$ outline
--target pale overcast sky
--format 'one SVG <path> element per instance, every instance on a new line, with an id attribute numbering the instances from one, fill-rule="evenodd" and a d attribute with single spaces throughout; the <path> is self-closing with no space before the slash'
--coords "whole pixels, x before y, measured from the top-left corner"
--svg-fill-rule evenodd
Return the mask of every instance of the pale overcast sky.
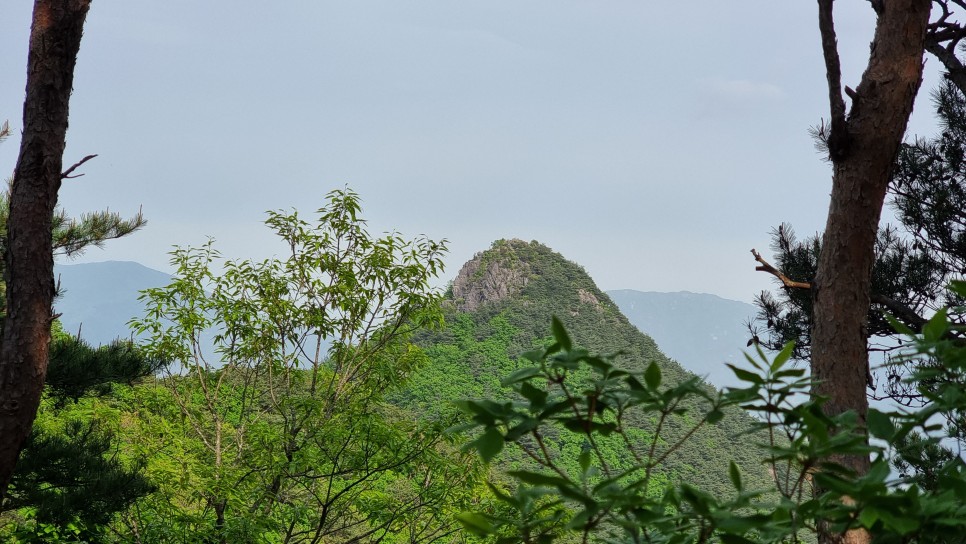
<path id="1" fill-rule="evenodd" d="M 468 0 L 301 1 L 93 0 L 76 71 L 65 165 L 93 152 L 100 156 L 83 167 L 84 177 L 65 182 L 60 201 L 72 213 L 106 208 L 132 214 L 142 205 L 150 224 L 140 233 L 88 253 L 80 261 L 133 260 L 165 272 L 172 245 L 199 245 L 210 235 L 228 257 L 264 257 L 278 250 L 262 221 L 265 210 L 295 207 L 307 213 L 319 207 L 326 192 L 347 185 L 360 193 L 372 232 L 392 230 L 450 240 L 447 280 L 475 253 L 499 238 L 537 239 L 585 267 L 603 289 L 706 292 L 745 302 L 772 282 L 754 269 L 751 247 L 768 253 L 769 230 L 786 220 L 803 236 L 824 226 L 831 176 L 806 131 L 829 111 L 813 0 L 696 0 L 688 3 L 629 0 L 570 1 Z M 5 2 L 0 23 L 0 117 L 20 129 L 31 2 Z M 874 15 L 866 0 L 846 0 L 835 3 L 845 84 L 856 86 L 866 62 Z M 930 58 L 911 133 L 930 135 L 934 129 L 930 96 L 939 63 Z M 0 172 L 12 173 L 19 143 L 14 136 L 0 146 Z"/>

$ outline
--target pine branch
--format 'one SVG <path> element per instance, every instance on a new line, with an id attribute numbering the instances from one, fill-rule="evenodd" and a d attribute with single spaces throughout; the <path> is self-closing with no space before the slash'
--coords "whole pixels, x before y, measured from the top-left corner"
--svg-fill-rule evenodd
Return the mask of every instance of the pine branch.
<path id="1" fill-rule="evenodd" d="M 909 307 L 891 298 L 880 294 L 871 293 L 871 302 L 882 305 L 891 311 L 895 317 L 902 321 L 915 331 L 919 332 L 928 320 L 922 317 Z"/>
<path id="2" fill-rule="evenodd" d="M 871 302 L 884 306 L 898 318 L 915 331 L 920 331 L 927 320 L 921 316 L 908 306 L 892 298 L 879 294 L 871 293 Z M 752 248 L 751 252 L 759 264 L 755 271 L 767 272 L 777 278 L 786 288 L 805 289 L 812 289 L 812 284 L 808 282 L 803 282 L 790 279 L 782 272 L 766 261 L 756 250 Z"/>

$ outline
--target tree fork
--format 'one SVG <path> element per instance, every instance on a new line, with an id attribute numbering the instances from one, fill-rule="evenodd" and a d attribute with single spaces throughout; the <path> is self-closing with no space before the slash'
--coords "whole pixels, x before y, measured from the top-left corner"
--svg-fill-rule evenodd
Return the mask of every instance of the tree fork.
<path id="1" fill-rule="evenodd" d="M 51 240 L 52 218 L 62 178 L 62 169 L 74 68 L 90 0 L 35 0 L 29 46 L 21 145 L 11 190 L 7 248 L 5 256 L 6 312 L 0 344 L 0 500 L 4 496 L 21 448 L 34 420 L 45 380 L 50 337 L 51 307 L 54 292 L 52 247 Z"/>

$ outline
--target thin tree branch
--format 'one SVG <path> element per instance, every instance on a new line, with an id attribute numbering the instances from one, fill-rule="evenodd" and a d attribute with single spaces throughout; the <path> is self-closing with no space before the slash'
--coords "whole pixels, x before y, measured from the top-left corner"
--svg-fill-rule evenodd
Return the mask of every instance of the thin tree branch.
<path id="1" fill-rule="evenodd" d="M 954 51 L 949 50 L 936 41 L 927 37 L 925 49 L 939 60 L 947 71 L 946 78 L 954 84 L 961 91 L 966 93 L 966 68 L 956 55 Z"/>
<path id="2" fill-rule="evenodd" d="M 927 320 L 905 305 L 889 297 L 884 296 L 880 294 L 871 293 L 871 302 L 884 306 L 888 309 L 899 319 L 916 331 L 921 331 L 922 327 L 927 321 Z"/>
<path id="3" fill-rule="evenodd" d="M 80 166 L 99 155 L 95 154 L 86 156 L 66 170 L 66 171 L 61 174 L 61 179 L 71 179 L 79 177 L 85 174 L 79 174 L 75 176 L 69 175 Z"/>
<path id="4" fill-rule="evenodd" d="M 834 0 L 818 0 L 819 10 L 819 26 L 827 75 L 830 110 L 830 133 L 827 141 L 829 152 L 829 157 L 834 161 L 842 158 L 847 154 L 848 140 L 845 102 L 842 94 L 841 69 L 833 18 L 833 6 Z M 853 102 L 857 97 L 853 96 Z"/>
<path id="5" fill-rule="evenodd" d="M 938 6 L 941 13 L 937 20 L 928 25 L 925 40 L 925 49 L 937 58 L 943 65 L 947 72 L 946 77 L 962 91 L 966 94 L 966 67 L 955 54 L 957 46 L 966 36 L 966 28 L 956 21 L 948 22 L 953 13 L 948 6 L 950 2 L 961 8 L 966 8 L 963 1 L 957 0 L 934 0 L 934 5 Z"/>

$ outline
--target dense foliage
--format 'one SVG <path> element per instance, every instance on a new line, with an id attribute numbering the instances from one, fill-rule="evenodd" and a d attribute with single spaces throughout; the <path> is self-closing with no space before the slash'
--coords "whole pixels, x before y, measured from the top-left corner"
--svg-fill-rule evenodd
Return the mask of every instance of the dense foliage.
<path id="1" fill-rule="evenodd" d="M 4 529 L 5 539 L 17 541 L 160 542 L 421 542 L 462 540 L 454 514 L 480 502 L 483 466 L 458 450 L 438 422 L 425 420 L 385 401 L 426 358 L 408 339 L 412 330 L 439 323 L 438 295 L 428 282 L 439 272 L 444 244 L 425 239 L 407 241 L 395 233 L 375 238 L 366 232 L 357 196 L 349 190 L 332 192 L 316 223 L 306 222 L 296 213 L 271 212 L 267 223 L 288 247 L 288 258 L 259 261 L 222 261 L 212 245 L 176 250 L 172 259 L 178 271 L 171 285 L 146 291 L 147 314 L 132 323 L 147 340 L 133 353 L 103 347 L 98 365 L 71 343 L 60 351 L 74 364 L 51 374 L 67 381 L 66 389 L 46 402 L 37 426 L 46 453 L 56 455 L 62 443 L 85 446 L 92 457 L 71 473 L 113 490 L 116 507 L 92 500 L 82 512 L 62 486 L 62 460 L 41 467 L 25 462 L 28 483 L 46 479 L 45 488 L 62 499 L 60 513 L 19 502 Z M 124 486 L 106 470 L 125 470 L 139 486 Z M 114 379 L 132 368 L 144 369 L 145 379 Z M 158 378 L 158 366 L 137 362 L 170 361 Z"/>
<path id="2" fill-rule="evenodd" d="M 396 234 L 373 238 L 365 231 L 357 196 L 349 190 L 333 192 L 313 225 L 293 213 L 271 212 L 266 222 L 289 249 L 285 260 L 222 262 L 210 243 L 201 249 L 177 249 L 172 256 L 177 272 L 170 286 L 146 291 L 147 315 L 133 323 L 135 330 L 149 337 L 143 348 L 148 354 L 173 360 L 179 366 L 161 381 L 139 389 L 129 405 L 139 413 L 130 447 L 141 453 L 153 452 L 146 473 L 160 483 L 158 492 L 121 517 L 121 534 L 157 542 L 203 539 L 218 542 L 258 541 L 283 542 L 393 541 L 408 533 L 412 542 L 430 541 L 453 532 L 453 521 L 445 514 L 461 504 L 461 489 L 471 489 L 475 472 L 452 453 L 437 424 L 422 421 L 383 402 L 385 393 L 399 386 L 425 358 L 407 339 L 412 330 L 437 323 L 438 296 L 427 282 L 439 272 L 443 244 L 425 239 L 408 241 Z"/>
<path id="3" fill-rule="evenodd" d="M 830 417 L 822 409 L 822 399 L 810 397 L 811 384 L 802 370 L 786 366 L 794 347 L 790 344 L 771 361 L 759 349 L 758 358 L 747 358 L 752 368 L 733 368 L 746 387 L 711 396 L 694 381 L 667 385 L 657 364 L 641 372 L 615 366 L 613 357 L 593 355 L 576 347 L 560 321 L 553 321 L 554 344 L 524 356 L 530 364 L 503 380 L 520 395 L 517 402 L 469 401 L 464 406 L 480 433 L 472 445 L 484 459 L 491 459 L 509 443 L 528 453 L 540 469 L 508 472 L 515 484 L 508 489 L 491 488 L 507 509 L 499 512 L 466 512 L 460 518 L 469 531 L 503 542 L 543 542 L 571 538 L 586 542 L 811 542 L 821 521 L 829 534 L 842 535 L 855 528 L 869 531 L 875 542 L 960 542 L 966 525 L 966 464 L 959 456 L 933 457 L 927 482 L 919 475 L 894 475 L 890 469 L 893 456 L 904 455 L 913 435 L 916 450 L 937 449 L 950 433 L 935 423 L 937 417 L 955 420 L 966 408 L 966 347 L 948 337 L 957 328 L 943 309 L 928 321 L 920 336 L 895 322 L 912 343 L 903 356 L 933 358 L 943 364 L 916 371 L 908 380 L 928 401 L 920 411 L 870 412 L 864 429 L 852 411 Z M 642 443 L 632 440 L 623 422 L 634 409 L 668 419 L 689 396 L 709 401 L 693 418 L 709 425 L 721 420 L 725 406 L 737 406 L 760 417 L 756 426 L 766 433 L 763 456 L 774 478 L 768 490 L 749 483 L 735 462 L 727 470 L 733 491 L 726 495 L 711 495 L 690 482 L 654 483 L 653 473 L 682 442 L 667 441 L 662 449 L 659 429 L 652 441 Z M 543 448 L 547 431 L 562 427 L 585 442 L 576 470 L 561 463 Z M 845 455 L 873 456 L 870 471 L 858 475 L 828 459 Z M 630 457 L 617 464 L 605 454 L 600 442 L 614 435 L 620 436 Z M 582 368 L 595 376 L 590 383 L 572 381 Z M 966 283 L 957 283 L 954 293 L 966 296 Z M 877 439 L 870 447 L 865 432 Z"/>
<path id="4" fill-rule="evenodd" d="M 92 542 L 98 541 L 115 514 L 128 508 L 139 498 L 151 493 L 157 488 L 144 474 L 145 459 L 126 452 L 119 455 L 121 428 L 120 413 L 111 407 L 111 400 L 117 391 L 154 374 L 164 365 L 164 361 L 144 357 L 130 342 L 119 342 L 96 348 L 55 328 L 44 399 L 13 476 L 8 494 L 2 506 L 7 523 L 0 524 L 0 534 L 7 540 L 52 542 L 59 538 L 83 539 Z"/>

